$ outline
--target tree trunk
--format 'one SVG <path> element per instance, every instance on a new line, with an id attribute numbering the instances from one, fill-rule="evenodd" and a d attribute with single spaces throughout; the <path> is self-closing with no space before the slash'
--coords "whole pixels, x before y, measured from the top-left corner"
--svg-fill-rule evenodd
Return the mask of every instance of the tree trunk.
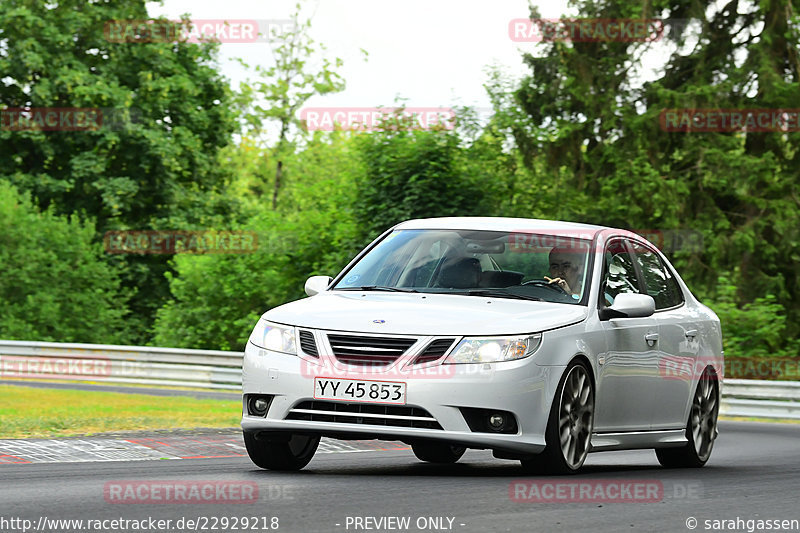
<path id="1" fill-rule="evenodd" d="M 272 200 L 272 207 L 274 211 L 277 206 L 277 200 L 279 189 L 281 184 L 282 172 L 282 168 L 283 164 L 282 160 L 278 160 L 277 165 L 274 186 Z"/>

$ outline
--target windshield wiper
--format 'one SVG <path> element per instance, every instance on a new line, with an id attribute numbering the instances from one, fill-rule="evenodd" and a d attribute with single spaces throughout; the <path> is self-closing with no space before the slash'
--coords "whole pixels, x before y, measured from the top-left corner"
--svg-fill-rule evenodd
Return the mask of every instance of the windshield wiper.
<path id="1" fill-rule="evenodd" d="M 393 287 L 383 286 L 369 285 L 371 286 L 351 287 L 338 288 L 334 290 L 370 291 L 378 291 L 397 292 L 415 293 L 420 292 L 414 289 L 409 288 Z"/>
<path id="2" fill-rule="evenodd" d="M 497 290 L 478 289 L 474 289 L 461 292 L 449 293 L 444 294 L 460 294 L 474 296 L 478 296 L 495 297 L 517 299 L 533 301 L 542 301 L 542 298 L 520 294 Z"/>

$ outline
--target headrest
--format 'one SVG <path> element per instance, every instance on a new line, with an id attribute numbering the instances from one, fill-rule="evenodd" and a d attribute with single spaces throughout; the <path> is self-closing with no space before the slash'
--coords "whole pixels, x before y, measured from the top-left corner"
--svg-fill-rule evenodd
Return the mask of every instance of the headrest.
<path id="1" fill-rule="evenodd" d="M 469 257 L 454 259 L 445 263 L 439 276 L 439 286 L 449 288 L 477 288 L 481 277 L 481 269 L 479 260 L 476 258 Z"/>

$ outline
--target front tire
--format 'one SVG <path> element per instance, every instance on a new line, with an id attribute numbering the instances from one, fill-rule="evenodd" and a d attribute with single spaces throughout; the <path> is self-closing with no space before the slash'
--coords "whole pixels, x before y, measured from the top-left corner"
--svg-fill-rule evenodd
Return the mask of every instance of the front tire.
<path id="1" fill-rule="evenodd" d="M 663 466 L 669 468 L 699 468 L 705 465 L 710 457 L 717 434 L 717 422 L 719 406 L 719 386 L 717 377 L 711 369 L 707 368 L 698 383 L 693 399 L 692 406 L 687 424 L 686 433 L 688 443 L 684 446 L 677 448 L 664 448 L 655 450 L 659 463 Z"/>
<path id="2" fill-rule="evenodd" d="M 255 434 L 250 432 L 243 432 L 245 446 L 252 462 L 261 468 L 265 469 L 283 471 L 297 471 L 306 466 L 314 456 L 320 441 L 320 437 L 293 434 L 286 441 L 280 441 L 257 439 Z"/>
<path id="3" fill-rule="evenodd" d="M 521 460 L 523 468 L 528 472 L 558 474 L 570 474 L 578 472 L 583 465 L 590 449 L 593 426 L 594 402 L 594 386 L 588 369 L 583 362 L 576 360 L 570 364 L 561 379 L 552 406 L 545 435 L 546 447 L 542 453 Z"/>
<path id="4" fill-rule="evenodd" d="M 456 462 L 462 457 L 466 450 L 466 448 L 439 442 L 418 442 L 412 444 L 412 451 L 419 460 L 426 462 L 444 464 L 451 464 Z"/>

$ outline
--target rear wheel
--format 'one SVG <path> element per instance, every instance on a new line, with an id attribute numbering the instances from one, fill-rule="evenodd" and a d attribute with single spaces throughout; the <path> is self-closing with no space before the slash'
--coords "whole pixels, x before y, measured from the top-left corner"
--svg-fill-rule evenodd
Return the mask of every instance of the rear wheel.
<path id="1" fill-rule="evenodd" d="M 256 439 L 255 433 L 244 432 L 244 442 L 249 456 L 253 463 L 264 469 L 290 471 L 299 470 L 306 466 L 314 456 L 320 441 L 320 436 L 291 435 L 287 440 Z"/>
<path id="2" fill-rule="evenodd" d="M 546 447 L 542 453 L 521 460 L 524 470 L 535 472 L 561 474 L 575 473 L 582 467 L 590 448 L 594 409 L 594 393 L 592 380 L 588 370 L 582 361 L 573 361 L 562 376 L 551 410 L 545 435 Z"/>
<path id="3" fill-rule="evenodd" d="M 412 444 L 412 451 L 419 460 L 434 463 L 455 463 L 462 457 L 466 450 L 466 448 L 445 443 L 435 442 L 418 442 Z"/>
<path id="4" fill-rule="evenodd" d="M 657 458 L 662 466 L 670 468 L 698 468 L 704 466 L 710 457 L 717 434 L 717 422 L 719 406 L 719 386 L 717 378 L 713 371 L 707 368 L 698 383 L 693 399 L 692 406 L 687 424 L 686 434 L 688 441 L 687 445 L 677 448 L 668 448 L 656 449 Z"/>

